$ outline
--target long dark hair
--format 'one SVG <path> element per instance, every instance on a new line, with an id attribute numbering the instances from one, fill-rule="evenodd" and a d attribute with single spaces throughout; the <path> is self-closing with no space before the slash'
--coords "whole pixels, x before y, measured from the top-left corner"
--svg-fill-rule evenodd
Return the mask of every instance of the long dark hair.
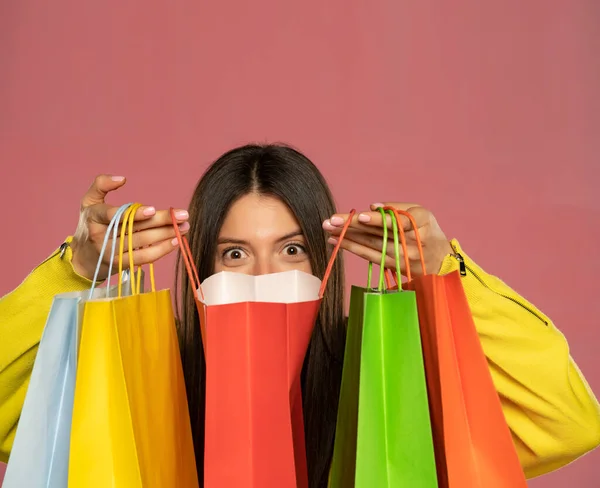
<path id="1" fill-rule="evenodd" d="M 188 236 L 201 281 L 213 274 L 218 235 L 228 210 L 237 199 L 251 192 L 277 197 L 289 207 L 298 221 L 305 238 L 312 271 L 318 277 L 323 278 L 331 251 L 321 224 L 335 212 L 333 198 L 325 180 L 314 164 L 300 152 L 286 145 L 265 145 L 246 145 L 227 152 L 214 162 L 201 178 L 195 190 L 189 207 L 190 225 Z M 343 260 L 338 256 L 330 277 L 302 371 L 302 387 L 309 483 L 310 488 L 326 487 L 333 448 L 345 339 Z M 201 343 L 199 321 L 190 284 L 179 257 L 177 269 L 176 292 L 180 346 L 192 427 L 199 479 L 202 485 L 204 468 L 205 361 Z"/>

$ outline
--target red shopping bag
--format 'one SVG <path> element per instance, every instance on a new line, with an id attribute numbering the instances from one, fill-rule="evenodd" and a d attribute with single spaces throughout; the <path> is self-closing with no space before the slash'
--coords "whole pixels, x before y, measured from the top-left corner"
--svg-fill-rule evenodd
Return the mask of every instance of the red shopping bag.
<path id="1" fill-rule="evenodd" d="M 205 417 L 204 488 L 308 488 L 301 385 L 301 371 L 325 287 L 349 220 L 333 252 L 323 281 L 312 275 L 295 271 L 256 276 L 221 271 L 200 283 L 186 237 L 181 237 L 174 219 L 174 225 L 190 280 L 197 291 L 196 301 L 200 318 L 206 363 L 206 402 Z"/>
<path id="2" fill-rule="evenodd" d="M 495 388 L 462 285 L 459 271 L 443 276 L 426 274 L 422 248 L 416 222 L 408 212 L 396 210 L 396 218 L 400 220 L 399 213 L 409 218 L 414 229 L 423 267 L 423 276 L 415 277 L 402 286 L 416 292 L 428 391 L 439 486 L 443 488 L 527 488 L 527 483 L 502 408 L 498 394 Z"/>

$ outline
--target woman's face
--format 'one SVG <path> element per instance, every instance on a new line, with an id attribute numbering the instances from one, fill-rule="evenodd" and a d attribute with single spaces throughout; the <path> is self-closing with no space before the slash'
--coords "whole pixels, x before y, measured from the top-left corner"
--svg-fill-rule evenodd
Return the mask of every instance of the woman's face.
<path id="1" fill-rule="evenodd" d="M 281 272 L 291 270 L 299 270 L 311 274 L 311 267 L 306 250 L 305 238 L 295 217 L 288 207 L 280 200 L 271 196 L 262 196 L 251 192 L 237 200 L 231 207 L 220 230 L 215 261 L 215 272 L 228 271 L 257 275 Z"/>

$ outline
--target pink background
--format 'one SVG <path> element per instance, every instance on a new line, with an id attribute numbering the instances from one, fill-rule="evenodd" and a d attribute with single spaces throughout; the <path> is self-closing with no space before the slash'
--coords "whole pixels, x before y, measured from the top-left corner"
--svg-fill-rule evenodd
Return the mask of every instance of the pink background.
<path id="1" fill-rule="evenodd" d="M 600 85 L 600 5 L 596 0 L 456 1 L 340 0 L 194 2 L 190 1 L 98 2 L 20 0 L 0 3 L 0 206 L 3 210 L 1 294 L 11 290 L 76 227 L 79 199 L 97 172 L 127 175 L 129 183 L 113 201 L 136 200 L 162 207 L 186 205 L 198 177 L 209 162 L 231 146 L 250 141 L 288 141 L 303 150 L 318 164 L 332 185 L 341 210 L 383 200 L 416 201 L 432 209 L 448 235 L 458 237 L 469 254 L 488 270 L 501 277 L 548 313 L 569 338 L 573 354 L 596 392 L 600 392 L 600 363 L 598 352 L 600 202 L 596 195 L 600 174 L 600 105 L 597 92 Z M 598 450 L 566 468 L 529 483 L 533 488 L 596 487 L 600 454 Z M 349 259 L 349 282 L 364 282 L 366 267 L 358 259 Z M 172 258 L 158 264 L 159 283 L 171 286 Z"/>

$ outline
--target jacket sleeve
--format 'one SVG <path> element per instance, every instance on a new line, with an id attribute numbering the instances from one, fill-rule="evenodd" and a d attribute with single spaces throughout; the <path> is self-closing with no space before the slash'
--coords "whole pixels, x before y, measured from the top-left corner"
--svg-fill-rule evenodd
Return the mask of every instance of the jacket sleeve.
<path id="1" fill-rule="evenodd" d="M 558 469 L 600 445 L 600 405 L 570 354 L 568 344 L 564 336 L 543 313 L 497 278 L 486 273 L 465 254 L 457 241 L 451 243 L 456 255 L 445 258 L 440 274 L 445 274 L 457 270 L 462 266 L 467 275 L 461 278 L 474 320 L 509 427 L 522 465 L 528 478 L 534 477 Z"/>
<path id="2" fill-rule="evenodd" d="M 33 270 L 20 286 L 0 299 L 0 461 L 6 462 L 13 443 L 17 424 L 24 401 L 40 339 L 54 296 L 63 293 L 84 290 L 91 287 L 90 281 L 76 274 L 71 264 L 71 251 L 69 245 L 64 245 L 52 253 L 46 260 Z M 70 243 L 70 237 L 65 242 Z"/>

